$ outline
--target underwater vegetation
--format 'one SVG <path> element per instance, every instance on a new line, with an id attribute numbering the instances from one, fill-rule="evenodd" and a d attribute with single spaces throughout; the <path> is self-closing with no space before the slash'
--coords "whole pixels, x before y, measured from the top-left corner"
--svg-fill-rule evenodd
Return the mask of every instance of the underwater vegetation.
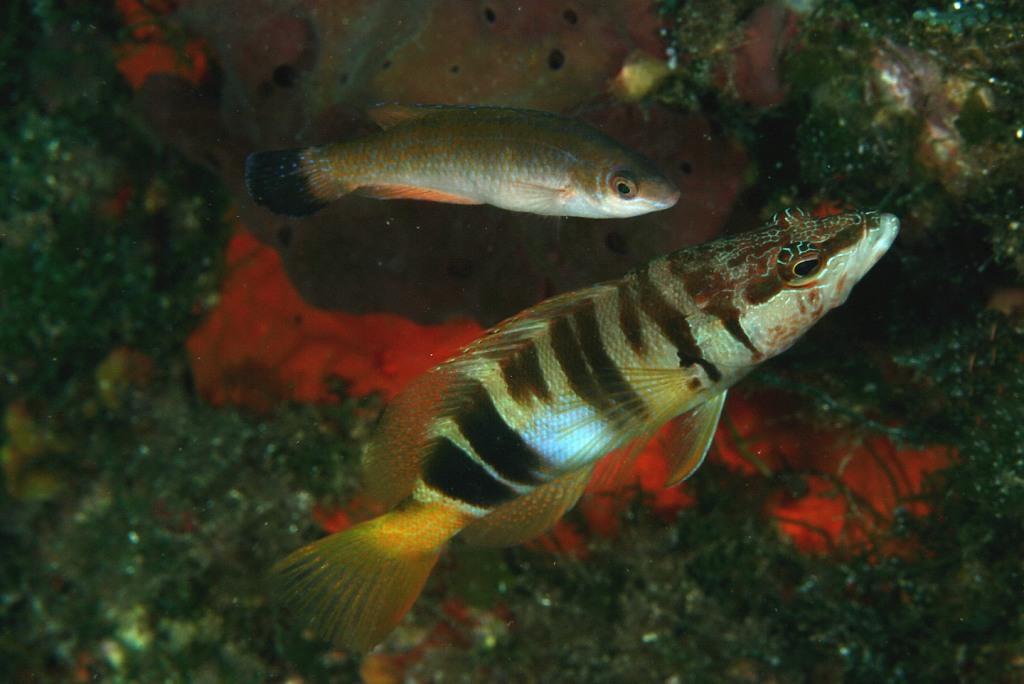
<path id="1" fill-rule="evenodd" d="M 0 8 L 0 129 L 7 194 L 0 208 L 0 679 L 7 681 L 453 681 L 1010 682 L 1024 679 L 1024 174 L 1024 7 L 1018 3 L 704 2 L 444 2 L 376 3 L 125 0 L 92 3 L 16 0 Z M 901 218 L 901 237 L 841 309 L 735 389 L 705 466 L 682 487 L 662 490 L 666 465 L 657 440 L 639 456 L 631 486 L 592 492 L 547 535 L 524 546 L 488 551 L 454 543 L 410 614 L 378 650 L 361 659 L 316 638 L 268 596 L 265 571 L 290 550 L 381 512 L 360 490 L 358 457 L 385 400 L 496 321 L 552 293 L 615 276 L 669 249 L 755 226 L 792 205 L 823 215 L 853 208 L 889 211 Z M 683 193 L 674 209 L 611 227 L 574 219 L 555 225 L 487 209 L 354 201 L 322 218 L 283 222 L 246 203 L 241 178 L 245 153 L 365 132 L 364 105 L 379 100 L 500 104 L 575 113 L 663 166 Z"/>

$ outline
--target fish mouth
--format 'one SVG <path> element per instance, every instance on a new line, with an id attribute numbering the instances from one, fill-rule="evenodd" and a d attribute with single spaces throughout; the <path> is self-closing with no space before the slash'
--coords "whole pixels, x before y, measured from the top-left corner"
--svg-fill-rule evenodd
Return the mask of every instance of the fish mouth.
<path id="1" fill-rule="evenodd" d="M 899 219 L 891 214 L 882 214 L 868 218 L 866 223 L 864 236 L 859 245 L 852 254 L 836 289 L 833 306 L 841 305 L 846 301 L 855 284 L 873 267 L 890 248 L 898 235 L 900 224 Z"/>
<path id="2" fill-rule="evenodd" d="M 652 197 L 644 198 L 647 205 L 656 211 L 668 209 L 676 205 L 680 198 L 681 194 L 680 189 L 672 188 Z"/>
<path id="3" fill-rule="evenodd" d="M 678 189 L 673 189 L 665 195 L 662 201 L 662 206 L 666 209 L 675 206 L 681 197 L 681 191 Z"/>
<path id="4" fill-rule="evenodd" d="M 893 215 L 885 213 L 878 215 L 875 224 L 867 228 L 867 235 L 864 241 L 861 260 L 863 265 L 862 273 L 864 273 L 876 264 L 881 257 L 889 250 L 898 234 L 900 225 L 899 219 Z"/>
<path id="5" fill-rule="evenodd" d="M 613 203 L 611 207 L 604 215 L 615 218 L 628 218 L 665 210 L 671 208 L 678 202 L 680 195 L 679 190 L 659 196 L 636 197 L 627 204 L 620 201 Z"/>

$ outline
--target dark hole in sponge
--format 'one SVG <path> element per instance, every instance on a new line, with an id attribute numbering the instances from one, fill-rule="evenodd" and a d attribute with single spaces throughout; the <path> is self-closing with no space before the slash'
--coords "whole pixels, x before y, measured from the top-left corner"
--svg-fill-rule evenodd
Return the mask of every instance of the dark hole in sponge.
<path id="1" fill-rule="evenodd" d="M 494 11 L 489 7 L 484 9 L 484 17 L 487 22 L 491 24 L 495 23 L 496 19 L 496 15 Z"/>
<path id="2" fill-rule="evenodd" d="M 625 239 L 622 234 L 616 231 L 611 231 L 606 234 L 605 241 L 606 247 L 611 251 L 617 254 L 623 255 L 628 252 L 628 247 Z"/>
<path id="3" fill-rule="evenodd" d="M 565 64 L 565 57 L 561 50 L 557 49 L 553 49 L 548 56 L 548 65 L 553 70 L 558 70 Z"/>
<path id="4" fill-rule="evenodd" d="M 455 74 L 459 73 L 460 69 L 459 65 L 452 65 L 450 68 L 450 73 Z"/>
<path id="5" fill-rule="evenodd" d="M 470 259 L 457 257 L 450 260 L 447 266 L 447 271 L 450 276 L 461 279 L 465 279 L 472 276 L 474 269 L 473 263 Z"/>
<path id="6" fill-rule="evenodd" d="M 276 234 L 277 240 L 280 246 L 286 248 L 290 245 L 293 234 L 293 227 L 287 224 L 283 224 L 278 229 Z"/>
<path id="7" fill-rule="evenodd" d="M 691 174 L 693 170 L 692 164 L 690 162 L 684 161 L 680 165 L 680 170 L 685 174 Z"/>
<path id="8" fill-rule="evenodd" d="M 571 25 L 575 25 L 578 21 L 578 17 L 576 13 L 573 9 L 569 8 L 564 11 L 563 16 L 564 20 Z"/>
<path id="9" fill-rule="evenodd" d="M 272 75 L 273 82 L 280 87 L 285 88 L 289 88 L 294 85 L 298 77 L 298 72 L 292 65 L 286 64 L 282 64 L 275 68 Z"/>

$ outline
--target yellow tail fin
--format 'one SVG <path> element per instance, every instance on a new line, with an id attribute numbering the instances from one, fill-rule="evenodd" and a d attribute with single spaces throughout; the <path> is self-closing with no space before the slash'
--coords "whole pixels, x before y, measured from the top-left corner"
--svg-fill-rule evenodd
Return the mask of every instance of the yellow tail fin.
<path id="1" fill-rule="evenodd" d="M 445 543 L 470 520 L 460 511 L 438 504 L 408 501 L 389 513 L 313 543 L 294 552 L 276 564 L 273 570 L 286 600 L 310 617 L 315 627 L 323 636 L 354 650 L 367 651 L 382 640 L 394 628 L 416 600 Z"/>

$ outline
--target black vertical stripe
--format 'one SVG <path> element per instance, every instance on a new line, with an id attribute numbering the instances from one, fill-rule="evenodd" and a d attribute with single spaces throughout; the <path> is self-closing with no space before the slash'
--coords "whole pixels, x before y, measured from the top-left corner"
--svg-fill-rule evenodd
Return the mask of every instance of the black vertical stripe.
<path id="1" fill-rule="evenodd" d="M 646 412 L 644 404 L 608 354 L 602 341 L 594 301 L 586 301 L 572 314 L 580 347 L 589 366 L 595 383 L 602 389 L 609 404 L 606 414 L 614 421 L 627 421 L 631 418 L 643 416 Z"/>
<path id="2" fill-rule="evenodd" d="M 739 312 L 735 307 L 731 305 L 727 307 L 714 307 L 707 310 L 722 320 L 726 330 L 738 341 L 751 351 L 754 356 L 760 356 L 760 352 L 753 343 L 743 328 L 739 318 Z"/>
<path id="3" fill-rule="evenodd" d="M 422 476 L 424 483 L 445 495 L 482 508 L 492 508 L 515 497 L 514 490 L 497 480 L 460 448 L 446 437 L 438 440 L 426 455 Z"/>
<path id="4" fill-rule="evenodd" d="M 636 298 L 630 283 L 622 280 L 617 287 L 619 314 L 619 325 L 633 351 L 638 355 L 643 353 L 645 345 L 642 326 L 637 305 Z"/>
<path id="5" fill-rule="evenodd" d="M 541 400 L 550 399 L 550 389 L 544 376 L 535 342 L 529 341 L 522 349 L 515 352 L 502 362 L 500 366 L 508 393 L 516 402 L 524 403 L 531 395 Z"/>
<path id="6" fill-rule="evenodd" d="M 686 254 L 678 252 L 670 256 L 668 263 L 668 268 L 671 275 L 681 280 L 688 295 L 696 302 L 704 301 L 723 291 L 732 289 L 728 278 L 720 265 L 710 265 L 695 259 L 690 255 L 685 259 L 678 258 Z"/>
<path id="7" fill-rule="evenodd" d="M 689 262 L 669 260 L 669 272 L 681 281 L 686 292 L 702 311 L 721 320 L 725 329 L 757 357 L 760 353 L 744 330 L 740 321 L 740 310 L 732 303 L 732 288 L 727 286 L 727 279 L 721 271 L 692 268 Z"/>
<path id="8" fill-rule="evenodd" d="M 743 291 L 743 297 L 746 302 L 752 305 L 760 305 L 770 300 L 782 290 L 782 280 L 773 272 L 766 276 L 760 276 L 751 282 L 747 284 Z"/>
<path id="9" fill-rule="evenodd" d="M 739 342 L 752 352 L 755 357 L 761 357 L 760 353 L 743 328 L 740 319 L 740 311 L 728 298 L 732 293 L 719 293 L 701 309 L 706 313 L 719 319 L 727 331 Z"/>
<path id="10" fill-rule="evenodd" d="M 578 340 L 567 317 L 559 317 L 552 321 L 550 329 L 550 342 L 556 359 L 566 376 L 571 389 L 584 401 L 602 411 L 610 406 L 604 392 L 591 375 Z"/>
<path id="11" fill-rule="evenodd" d="M 544 481 L 536 475 L 542 465 L 540 457 L 502 417 L 495 406 L 492 397 L 481 383 L 474 380 L 472 386 L 467 389 L 467 400 L 464 408 L 454 416 L 456 424 L 479 458 L 490 466 L 504 479 L 521 484 L 536 485 Z"/>
<path id="12" fill-rule="evenodd" d="M 645 267 L 637 271 L 638 293 L 641 308 L 655 323 L 664 336 L 676 347 L 680 366 L 699 365 L 704 369 L 710 379 L 715 382 L 721 379 L 721 373 L 715 365 L 704 358 L 702 352 L 693 335 L 685 315 L 671 306 L 651 280 L 650 267 Z"/>

